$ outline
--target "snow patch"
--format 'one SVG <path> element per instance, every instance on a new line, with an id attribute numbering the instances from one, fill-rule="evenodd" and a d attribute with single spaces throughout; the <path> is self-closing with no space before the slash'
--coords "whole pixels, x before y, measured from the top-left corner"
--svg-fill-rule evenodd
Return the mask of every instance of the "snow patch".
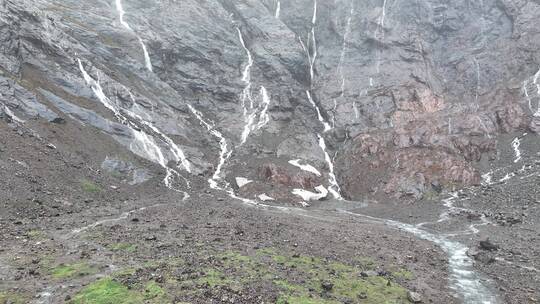
<path id="1" fill-rule="evenodd" d="M 298 159 L 294 160 L 290 160 L 289 163 L 290 164 L 299 168 L 304 171 L 312 173 L 320 177 L 321 175 L 321 173 L 314 167 L 308 164 L 302 165 L 304 164 L 300 164 L 301 159 Z"/>
<path id="2" fill-rule="evenodd" d="M 327 197 L 329 193 L 329 192 L 324 186 L 320 185 L 314 189 L 318 192 L 317 193 L 308 191 L 303 189 L 293 189 L 292 194 L 299 196 L 305 201 L 318 201 L 323 199 Z"/>

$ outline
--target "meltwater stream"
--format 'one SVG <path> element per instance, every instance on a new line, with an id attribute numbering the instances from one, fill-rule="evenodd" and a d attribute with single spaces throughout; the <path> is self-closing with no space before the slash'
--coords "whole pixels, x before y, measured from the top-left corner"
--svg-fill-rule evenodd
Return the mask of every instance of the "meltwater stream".
<path id="1" fill-rule="evenodd" d="M 408 224 L 388 219 L 383 219 L 349 211 L 345 209 L 338 209 L 339 212 L 364 219 L 365 220 L 381 224 L 410 233 L 419 238 L 433 243 L 440 247 L 448 256 L 450 276 L 449 281 L 451 289 L 454 291 L 456 296 L 465 304 L 495 304 L 500 303 L 498 297 L 493 290 L 488 284 L 490 281 L 474 271 L 473 261 L 467 254 L 469 248 L 457 241 L 450 239 L 453 237 L 477 233 L 478 231 L 475 226 L 486 224 L 483 220 L 481 224 L 476 225 L 472 225 L 465 231 L 456 234 L 446 235 L 434 231 L 430 231 L 422 227 L 430 223 L 424 223 L 416 225 Z M 439 223 L 449 219 L 449 211 L 445 211 L 441 215 L 439 220 L 433 223 Z M 455 208 L 450 205 L 445 203 L 446 207 Z"/>

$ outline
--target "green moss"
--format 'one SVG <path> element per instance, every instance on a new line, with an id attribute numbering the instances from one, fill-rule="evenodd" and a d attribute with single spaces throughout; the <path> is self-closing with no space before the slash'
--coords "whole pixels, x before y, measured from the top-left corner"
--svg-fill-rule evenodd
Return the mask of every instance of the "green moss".
<path id="1" fill-rule="evenodd" d="M 137 269 L 133 268 L 126 268 L 114 273 L 114 278 L 119 278 L 131 276 L 135 275 L 137 271 Z"/>
<path id="2" fill-rule="evenodd" d="M 46 236 L 44 232 L 39 230 L 31 230 L 27 232 L 26 235 L 28 238 L 36 240 L 37 239 L 42 239 Z"/>
<path id="3" fill-rule="evenodd" d="M 294 256 L 280 255 L 272 253 L 271 260 L 295 272 L 297 276 L 304 278 L 299 283 L 281 279 L 273 281 L 274 285 L 282 291 L 278 303 L 340 303 L 344 300 L 355 302 L 362 298 L 362 303 L 375 304 L 400 303 L 408 303 L 406 289 L 382 277 L 361 278 L 358 274 L 365 268 L 372 266 L 371 262 L 365 262 L 360 266 L 352 266 L 334 261 L 327 261 L 319 258 L 306 256 Z M 323 282 L 327 282 L 333 285 L 333 289 L 325 291 L 322 287 Z"/>
<path id="4" fill-rule="evenodd" d="M 130 290 L 123 285 L 109 278 L 106 278 L 93 283 L 81 291 L 75 296 L 71 302 L 73 304 L 135 304 L 144 303 L 143 296 L 138 292 Z"/>
<path id="5" fill-rule="evenodd" d="M 5 291 L 0 291 L 0 304 L 24 304 L 29 302 L 31 300 L 25 295 L 24 295 L 17 293 Z"/>
<path id="6" fill-rule="evenodd" d="M 335 304 L 345 302 L 375 304 L 393 304 L 408 303 L 405 289 L 392 279 L 402 279 L 413 275 L 406 270 L 397 267 L 390 278 L 378 277 L 361 278 L 360 272 L 377 266 L 373 260 L 368 258 L 357 258 L 352 265 L 318 257 L 279 252 L 272 248 L 266 248 L 257 251 L 253 256 L 234 251 L 228 251 L 217 255 L 207 251 L 201 252 L 195 261 L 185 262 L 181 260 L 171 259 L 148 262 L 141 267 L 143 273 L 159 271 L 164 280 L 159 283 L 151 282 L 130 286 L 148 303 L 168 303 L 167 299 L 175 298 L 206 299 L 208 290 L 222 290 L 235 293 L 250 288 L 266 288 L 278 298 L 277 303 L 298 304 L 308 303 L 321 304 Z M 205 269 L 194 269 L 191 265 L 198 265 L 202 261 L 212 263 L 212 267 Z M 135 275 L 135 270 L 120 277 L 121 281 Z M 177 273 L 177 268 L 185 268 L 191 271 Z M 332 288 L 323 289 L 323 283 L 330 283 Z"/>
<path id="7" fill-rule="evenodd" d="M 222 286 L 230 285 L 233 282 L 227 278 L 223 273 L 215 269 L 208 269 L 203 273 L 205 273 L 202 277 L 197 280 L 199 284 L 206 284 L 211 287 Z"/>
<path id="8" fill-rule="evenodd" d="M 81 182 L 81 186 L 83 191 L 89 193 L 96 193 L 101 192 L 101 187 L 93 182 L 88 180 L 82 180 Z"/>
<path id="9" fill-rule="evenodd" d="M 334 285 L 333 294 L 340 297 L 345 297 L 351 299 L 362 297 L 365 298 L 363 303 L 376 304 L 408 303 L 407 296 L 407 290 L 395 283 L 390 283 L 385 277 L 372 277 L 364 279 L 357 279 L 349 275 L 345 275 L 338 278 L 331 280 Z"/>
<path id="10" fill-rule="evenodd" d="M 294 284 L 286 280 L 274 280 L 273 283 L 275 286 L 285 291 L 286 291 L 294 293 L 301 293 L 305 291 L 305 288 L 301 286 L 297 285 Z"/>
<path id="11" fill-rule="evenodd" d="M 276 304 L 338 304 L 341 302 L 336 301 L 323 299 L 318 297 L 300 296 L 282 296 L 277 300 Z"/>
<path id="12" fill-rule="evenodd" d="M 112 244 L 108 246 L 110 250 L 115 251 L 134 252 L 137 250 L 137 246 L 133 244 L 125 243 L 115 243 L 117 244 Z"/>
<path id="13" fill-rule="evenodd" d="M 164 289 L 154 281 L 150 281 L 146 286 L 144 292 L 144 298 L 145 300 L 149 300 L 153 303 L 164 303 L 169 302 L 169 300 L 166 293 Z"/>
<path id="14" fill-rule="evenodd" d="M 354 260 L 357 262 L 359 267 L 363 269 L 361 270 L 373 270 L 376 268 L 376 264 L 375 260 L 369 257 L 356 257 Z"/>
<path id="15" fill-rule="evenodd" d="M 65 265 L 67 264 L 62 264 L 56 267 L 51 270 L 51 275 L 56 279 L 63 279 L 75 277 L 79 277 L 88 275 L 93 274 L 97 272 L 97 270 L 86 263 L 77 263 L 73 264 Z"/>

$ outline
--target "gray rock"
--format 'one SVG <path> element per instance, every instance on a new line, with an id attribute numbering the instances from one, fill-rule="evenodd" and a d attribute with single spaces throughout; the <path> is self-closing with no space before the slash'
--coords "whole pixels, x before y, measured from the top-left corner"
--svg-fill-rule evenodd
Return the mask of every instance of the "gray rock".
<path id="1" fill-rule="evenodd" d="M 125 178 L 131 178 L 130 185 L 134 185 L 141 184 L 147 181 L 153 177 L 149 170 L 141 168 L 136 168 L 132 163 L 125 161 L 119 159 L 114 157 L 107 157 L 102 163 L 101 167 L 104 171 L 109 173 L 115 176 Z"/>
<path id="2" fill-rule="evenodd" d="M 422 303 L 423 300 L 421 295 L 420 294 L 416 292 L 408 291 L 407 296 L 409 301 L 413 303 Z"/>
<path id="3" fill-rule="evenodd" d="M 379 273 L 375 271 L 362 271 L 360 274 L 360 276 L 365 278 L 370 277 L 374 277 L 379 276 Z"/>
<path id="4" fill-rule="evenodd" d="M 132 32 L 123 28 L 115 11 L 98 0 L 5 0 L 0 7 L 0 109 L 6 106 L 24 119 L 42 119 L 61 124 L 58 113 L 87 127 L 98 129 L 133 153 L 155 163 L 157 158 L 134 147 L 133 139 L 142 132 L 160 147 L 166 163 L 176 165 L 177 159 L 167 147 L 166 135 L 183 150 L 194 167 L 189 178 L 203 180 L 215 168 L 220 150 L 219 140 L 191 114 L 188 106 L 192 105 L 223 134 L 234 153 L 223 168 L 223 177 L 233 177 L 231 171 L 248 171 L 243 164 L 258 166 L 261 159 L 282 160 L 306 159 L 328 174 L 328 166 L 317 135 L 323 136 L 333 161 L 338 181 L 349 198 L 363 198 L 372 188 L 390 195 L 406 195 L 419 200 L 435 179 L 442 186 L 453 183 L 468 185 L 478 184 L 481 178 L 472 164 L 485 154 L 493 155 L 498 134 L 528 128 L 536 132 L 540 127 L 522 93 L 526 92 L 536 101 L 539 97 L 532 84 L 540 62 L 537 51 L 540 47 L 537 30 L 540 18 L 540 2 L 520 0 L 480 1 L 398 1 L 383 8 L 383 1 L 319 1 L 314 29 L 318 54 L 311 73 L 309 59 L 298 38 L 306 45 L 312 26 L 313 2 L 304 0 L 289 1 L 278 19 L 274 15 L 274 1 L 264 0 L 212 1 L 160 1 L 130 0 L 123 4 Z M 247 49 L 254 61 L 249 76 L 253 108 L 264 109 L 263 88 L 269 93 L 268 125 L 253 129 L 245 145 L 238 145 L 246 124 L 241 95 L 247 86 L 242 75 L 248 63 Z M 103 93 L 120 115 L 116 115 L 96 97 L 79 68 L 78 58 L 91 78 L 98 80 Z M 320 117 L 334 128 L 325 133 L 316 110 L 307 99 L 308 88 L 320 112 Z M 153 69 L 148 72 L 138 38 L 146 44 Z M 145 179 L 144 174 L 133 173 L 135 182 Z M 272 184 L 277 193 L 291 192 Z M 252 151 L 273 152 L 259 154 Z"/>
<path id="5" fill-rule="evenodd" d="M 499 250 L 499 246 L 490 241 L 489 238 L 483 241 L 480 241 L 480 248 L 484 250 L 490 251 L 494 251 Z"/>

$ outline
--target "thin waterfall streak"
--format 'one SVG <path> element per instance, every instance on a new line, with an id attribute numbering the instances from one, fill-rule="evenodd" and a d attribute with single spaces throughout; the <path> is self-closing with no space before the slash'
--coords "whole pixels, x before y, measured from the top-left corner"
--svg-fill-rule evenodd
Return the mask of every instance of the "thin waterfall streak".
<path id="1" fill-rule="evenodd" d="M 270 120 L 268 113 L 269 106 L 271 101 L 268 95 L 267 89 L 263 86 L 260 87 L 257 105 L 255 105 L 255 100 L 252 95 L 251 69 L 254 64 L 254 60 L 250 50 L 248 49 L 241 31 L 237 26 L 238 38 L 248 58 L 248 62 L 244 68 L 242 75 L 242 80 L 245 85 L 241 95 L 241 102 L 245 125 L 241 135 L 241 141 L 239 147 L 246 143 L 251 133 L 264 127 Z M 246 105 L 249 100 L 249 107 Z"/>
<path id="2" fill-rule="evenodd" d="M 189 161 L 185 157 L 182 151 L 178 148 L 174 142 L 149 122 L 138 115 L 126 109 L 119 107 L 110 99 L 106 96 L 98 80 L 93 79 L 84 68 L 81 60 L 77 59 L 79 67 L 85 81 L 99 100 L 105 107 L 113 112 L 118 120 L 129 128 L 132 133 L 134 140 L 130 143 L 129 147 L 132 152 L 157 164 L 164 168 L 166 172 L 166 176 L 164 180 L 165 185 L 170 189 L 175 191 L 184 193 L 184 200 L 190 196 L 187 192 L 179 190 L 173 187 L 172 183 L 173 175 L 184 180 L 188 188 L 190 188 L 189 181 L 178 172 L 168 166 L 167 160 L 160 147 L 156 142 L 154 137 L 144 131 L 135 123 L 122 114 L 121 110 L 125 112 L 131 118 L 160 136 L 177 160 L 181 161 L 187 171 L 191 173 Z"/>
<path id="3" fill-rule="evenodd" d="M 376 39 L 380 39 L 380 43 L 383 43 L 385 38 L 385 31 L 384 29 L 386 17 L 386 12 L 387 0 L 384 0 L 382 8 L 382 12 L 380 18 L 379 17 L 379 22 L 376 33 Z M 377 55 L 376 70 L 378 75 L 380 72 L 380 65 L 381 63 L 382 51 L 380 47 L 378 48 Z"/>
<path id="4" fill-rule="evenodd" d="M 306 94 L 310 103 L 314 108 L 316 111 L 318 118 L 319 121 L 323 124 L 324 128 L 324 132 L 327 132 L 331 130 L 332 129 L 329 123 L 325 121 L 324 117 L 323 117 L 320 109 L 314 101 L 312 97 L 310 90 L 306 91 Z"/>
<path id="5" fill-rule="evenodd" d="M 489 130 L 482 119 L 478 116 L 476 116 L 477 119 L 482 127 L 486 133 L 485 133 L 488 138 L 492 138 L 491 137 Z"/>
<path id="6" fill-rule="evenodd" d="M 538 98 L 540 98 L 540 82 L 539 84 L 538 80 L 540 77 L 540 68 L 537 73 L 534 76 L 533 80 L 533 84 L 536 86 L 537 92 L 537 99 L 539 100 L 537 105 L 537 110 L 533 115 L 536 117 L 540 117 L 540 99 L 539 99 Z"/>
<path id="7" fill-rule="evenodd" d="M 266 89 L 264 86 L 261 86 L 258 97 L 259 101 L 257 107 L 253 108 L 251 113 L 247 117 L 245 126 L 241 136 L 241 141 L 240 146 L 246 143 L 249 136 L 252 132 L 261 129 L 269 123 L 270 119 L 268 112 L 269 106 L 271 102 L 270 98 Z"/>
<path id="8" fill-rule="evenodd" d="M 138 40 L 141 45 L 145 62 L 145 67 L 151 72 L 153 72 L 153 69 L 150 56 L 147 48 L 144 42 L 141 37 L 137 34 L 125 20 L 124 18 L 125 16 L 125 12 L 121 0 L 116 0 L 116 8 L 119 16 L 119 20 L 122 26 L 128 30 L 134 33 Z"/>
<path id="9" fill-rule="evenodd" d="M 219 181 L 222 179 L 221 174 L 222 170 L 225 165 L 227 160 L 231 157 L 232 151 L 228 149 L 228 144 L 225 138 L 222 133 L 215 129 L 215 124 L 213 121 L 207 122 L 204 118 L 201 112 L 197 110 L 192 106 L 188 105 L 190 110 L 204 127 L 209 131 L 211 135 L 219 139 L 220 147 L 220 159 L 215 171 L 210 179 L 207 180 L 211 188 L 218 190 L 228 190 L 229 186 L 227 182 L 224 188 L 219 185 Z"/>
<path id="10" fill-rule="evenodd" d="M 240 146 L 246 142 L 248 137 L 251 132 L 252 125 L 255 121 L 256 113 L 248 113 L 249 111 L 246 102 L 249 101 L 249 109 L 253 110 L 254 106 L 254 102 L 253 98 L 251 94 L 252 85 L 251 80 L 251 69 L 254 63 L 253 57 L 249 49 L 248 49 L 241 31 L 240 28 L 237 27 L 238 38 L 249 60 L 243 70 L 242 77 L 242 81 L 245 85 L 241 95 L 241 103 L 243 114 L 244 120 L 246 124 L 243 131 L 241 135 L 241 141 Z"/>
<path id="11" fill-rule="evenodd" d="M 130 26 L 124 19 L 125 12 L 123 8 L 121 0 L 116 0 L 116 7 L 119 14 L 119 19 L 122 26 L 131 31 L 132 31 L 132 28 Z"/>
<path id="12" fill-rule="evenodd" d="M 477 106 L 478 104 L 479 93 L 480 87 L 480 66 L 478 61 L 475 56 L 474 60 L 476 67 L 476 72 L 477 76 L 476 83 L 475 102 Z"/>
<path id="13" fill-rule="evenodd" d="M 270 119 L 268 112 L 271 101 L 266 88 L 263 86 L 261 86 L 260 93 L 262 99 L 262 103 L 263 107 L 261 112 L 259 116 L 259 121 L 256 128 L 258 130 L 262 129 L 265 126 L 269 123 Z"/>
<path id="14" fill-rule="evenodd" d="M 328 180 L 330 185 L 328 188 L 329 192 L 333 195 L 335 199 L 342 199 L 340 192 L 341 192 L 341 189 L 337 181 L 336 174 L 335 176 L 334 169 L 334 165 L 332 159 L 329 154 L 327 150 L 327 146 L 324 137 L 323 137 L 319 134 L 317 134 L 319 142 L 319 145 L 323 152 L 325 156 L 325 160 L 329 168 L 329 180 Z"/>
<path id="15" fill-rule="evenodd" d="M 314 6 L 313 11 L 312 24 L 315 25 L 317 20 L 317 0 L 314 0 Z"/>
<path id="16" fill-rule="evenodd" d="M 14 122 L 22 124 L 26 122 L 20 118 L 13 113 L 6 104 L 5 106 L 4 104 L 4 110 L 7 116 L 8 115 Z"/>
<path id="17" fill-rule="evenodd" d="M 345 100 L 345 95 L 346 81 L 345 76 L 343 70 L 343 65 L 345 61 L 346 54 L 348 46 L 348 39 L 351 32 L 351 26 L 352 18 L 354 14 L 354 2 L 351 0 L 351 6 L 349 14 L 346 25 L 345 32 L 343 38 L 343 43 L 337 70 L 338 74 L 341 79 L 341 85 L 340 98 Z M 358 117 L 356 112 L 356 108 L 355 101 L 353 101 L 353 109 L 355 109 L 355 115 L 357 119 Z M 334 120 L 334 128 L 335 126 L 335 119 Z M 333 117 L 335 118 L 335 112 Z"/>
<path id="18" fill-rule="evenodd" d="M 140 43 L 143 50 L 144 57 L 145 61 L 145 65 L 147 69 L 151 72 L 153 72 L 153 69 L 150 57 L 146 46 L 142 39 L 143 38 L 138 37 Z"/>
<path id="19" fill-rule="evenodd" d="M 522 154 L 520 149 L 521 143 L 521 141 L 519 137 L 516 137 L 512 142 L 511 144 L 514 150 L 515 157 L 514 162 L 514 163 L 518 163 L 522 158 Z"/>
<path id="20" fill-rule="evenodd" d="M 526 79 L 523 84 L 523 89 L 522 89 L 527 100 L 528 104 L 530 110 L 533 115 L 536 113 L 536 110 L 533 109 L 532 100 L 528 92 L 528 88 L 527 87 L 529 83 Z"/>

